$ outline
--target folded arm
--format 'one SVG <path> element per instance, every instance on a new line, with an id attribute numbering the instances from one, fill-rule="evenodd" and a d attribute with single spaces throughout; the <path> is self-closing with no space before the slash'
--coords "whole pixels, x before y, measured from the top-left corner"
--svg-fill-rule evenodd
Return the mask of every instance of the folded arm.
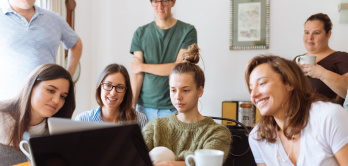
<path id="1" fill-rule="evenodd" d="M 185 161 L 165 161 L 158 163 L 154 164 L 154 166 L 186 166 Z"/>
<path id="2" fill-rule="evenodd" d="M 257 166 L 266 166 L 266 164 L 264 163 L 257 163 Z"/>
<path id="3" fill-rule="evenodd" d="M 328 87 L 338 95 L 343 98 L 345 98 L 347 94 L 348 84 L 348 73 L 346 73 L 342 75 L 340 75 L 331 71 L 327 70 L 321 66 L 319 65 L 314 65 L 302 64 L 304 65 L 300 65 L 304 68 L 303 70 L 305 74 L 313 78 L 315 78 L 319 79 L 325 83 Z"/>
<path id="4" fill-rule="evenodd" d="M 143 63 L 144 59 L 143 58 L 143 52 L 139 51 L 135 51 L 137 52 L 134 52 L 134 57 L 135 61 L 133 62 L 132 62 L 131 66 L 132 76 L 131 81 L 131 85 L 133 93 L 133 100 L 132 105 L 134 109 L 136 106 L 137 101 L 141 90 L 144 77 L 144 73 L 138 71 L 138 64 L 136 63 Z M 135 62 L 136 61 L 138 62 Z"/>
<path id="5" fill-rule="evenodd" d="M 181 55 L 187 50 L 185 49 L 180 49 L 175 62 L 171 63 L 161 64 L 148 64 L 144 63 L 143 56 L 140 58 L 137 56 L 135 56 L 134 55 L 134 60 L 132 63 L 132 72 L 133 74 L 144 73 L 144 72 L 149 73 L 160 76 L 169 76 L 170 73 L 174 67 L 176 63 L 177 63 L 181 61 Z M 136 55 L 137 52 L 141 52 L 139 51 L 133 52 L 135 53 L 133 54 Z"/>

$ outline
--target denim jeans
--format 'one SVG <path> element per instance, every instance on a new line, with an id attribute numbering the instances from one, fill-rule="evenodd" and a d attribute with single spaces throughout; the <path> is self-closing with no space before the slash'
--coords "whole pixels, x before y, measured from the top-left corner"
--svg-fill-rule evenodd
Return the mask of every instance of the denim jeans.
<path id="1" fill-rule="evenodd" d="M 166 117 L 167 117 L 175 113 L 177 113 L 179 112 L 175 109 L 158 109 L 145 107 L 138 104 L 136 106 L 136 111 L 143 113 L 147 116 L 148 122 L 155 118 Z"/>

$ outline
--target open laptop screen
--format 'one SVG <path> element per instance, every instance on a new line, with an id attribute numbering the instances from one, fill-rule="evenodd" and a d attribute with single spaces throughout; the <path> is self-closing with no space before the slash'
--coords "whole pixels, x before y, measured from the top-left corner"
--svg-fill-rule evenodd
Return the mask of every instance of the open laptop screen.
<path id="1" fill-rule="evenodd" d="M 29 139 L 30 147 L 33 159 L 37 166 L 56 166 L 54 165 L 61 166 L 66 165 L 77 166 L 81 165 L 86 166 L 150 166 L 152 165 L 148 152 L 148 151 L 141 133 L 140 128 L 137 124 L 129 124 L 131 125 L 126 125 L 83 131 L 40 137 L 34 137 Z"/>

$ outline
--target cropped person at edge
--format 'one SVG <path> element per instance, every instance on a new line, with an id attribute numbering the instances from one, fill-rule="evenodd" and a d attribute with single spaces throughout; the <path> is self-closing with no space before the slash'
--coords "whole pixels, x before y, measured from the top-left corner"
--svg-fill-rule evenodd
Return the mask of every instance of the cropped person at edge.
<path id="1" fill-rule="evenodd" d="M 25 82 L 23 87 L 19 92 L 15 98 L 4 101 L 5 100 L 0 101 L 0 166 L 7 166 L 21 163 L 27 161 L 27 157 L 20 151 L 19 144 L 22 139 L 26 139 L 23 135 L 26 130 L 31 136 L 39 136 L 48 134 L 48 127 L 45 120 L 49 117 L 57 117 L 68 118 L 70 119 L 75 109 L 75 99 L 73 82 L 69 72 L 59 65 L 53 64 L 45 64 L 38 67 L 28 76 L 28 80 Z"/>
<path id="2" fill-rule="evenodd" d="M 245 72 L 245 80 L 250 92 L 251 100 L 260 111 L 262 116 L 259 123 L 253 129 L 249 137 L 249 143 L 257 165 L 266 165 L 271 166 L 286 165 L 309 166 L 307 165 L 324 166 L 348 165 L 348 127 L 348 111 L 344 109 L 341 105 L 329 102 L 322 96 L 311 91 L 308 81 L 301 69 L 296 63 L 277 56 L 257 56 L 250 61 Z"/>
<path id="3" fill-rule="evenodd" d="M 308 77 L 314 91 L 327 97 L 334 102 L 342 105 L 347 93 L 348 83 L 348 53 L 346 52 L 336 51 L 331 49 L 328 44 L 332 33 L 332 23 L 328 15 L 322 13 L 318 13 L 311 16 L 306 20 L 304 27 L 304 31 L 303 40 L 305 48 L 308 52 L 303 55 L 306 56 L 316 56 L 316 65 L 304 64 L 301 65 L 303 71 Z"/>

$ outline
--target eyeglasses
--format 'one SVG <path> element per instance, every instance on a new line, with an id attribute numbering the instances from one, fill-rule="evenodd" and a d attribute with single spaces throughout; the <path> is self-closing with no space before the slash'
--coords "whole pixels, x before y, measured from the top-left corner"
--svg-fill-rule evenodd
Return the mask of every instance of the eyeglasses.
<path id="1" fill-rule="evenodd" d="M 101 83 L 102 86 L 104 90 L 109 91 L 113 91 L 111 90 L 115 87 L 116 92 L 120 93 L 124 93 L 126 91 L 127 87 L 119 85 L 117 86 L 113 86 L 112 84 L 106 83 Z"/>
<path id="2" fill-rule="evenodd" d="M 155 7 L 159 6 L 159 5 L 161 2 L 163 6 L 168 6 L 170 2 L 171 1 L 173 0 L 166 0 L 158 1 L 152 0 L 154 1 L 151 1 L 152 6 Z"/>

